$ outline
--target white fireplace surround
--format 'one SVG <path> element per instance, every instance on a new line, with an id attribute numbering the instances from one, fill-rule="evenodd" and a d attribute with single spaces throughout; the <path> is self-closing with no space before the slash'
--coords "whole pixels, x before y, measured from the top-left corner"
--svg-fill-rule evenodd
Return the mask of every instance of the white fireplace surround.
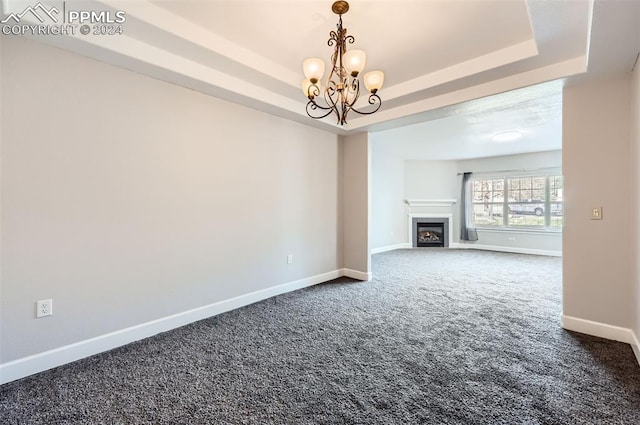
<path id="1" fill-rule="evenodd" d="M 410 245 L 412 244 L 413 236 L 413 218 L 421 219 L 419 218 L 440 219 L 448 219 L 448 243 L 449 247 L 453 247 L 453 214 L 442 214 L 444 213 L 432 214 L 420 213 L 418 214 L 408 214 L 408 226 L 407 230 L 408 240 Z"/>

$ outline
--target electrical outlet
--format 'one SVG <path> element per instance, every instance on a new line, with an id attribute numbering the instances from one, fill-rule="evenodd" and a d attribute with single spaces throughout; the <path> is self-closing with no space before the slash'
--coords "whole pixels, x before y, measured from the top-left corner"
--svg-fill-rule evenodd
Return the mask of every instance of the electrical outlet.
<path id="1" fill-rule="evenodd" d="M 293 262 L 293 255 L 291 254 L 290 253 L 287 257 L 287 264 L 292 264 Z"/>
<path id="2" fill-rule="evenodd" d="M 53 314 L 52 307 L 52 299 L 48 299 L 46 300 L 41 300 L 37 301 L 37 306 L 36 317 L 39 318 L 43 317 L 50 316 Z"/>

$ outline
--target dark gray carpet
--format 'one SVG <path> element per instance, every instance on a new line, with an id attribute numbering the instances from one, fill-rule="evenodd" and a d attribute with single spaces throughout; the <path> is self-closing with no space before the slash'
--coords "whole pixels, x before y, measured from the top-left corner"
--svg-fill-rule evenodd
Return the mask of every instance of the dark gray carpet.
<path id="1" fill-rule="evenodd" d="M 373 256 L 374 281 L 365 283 L 342 279 L 278 297 L 0 387 L 0 423 L 5 424 L 62 424 L 66 423 L 115 424 L 416 424 L 640 424 L 640 370 L 629 345 L 564 331 L 559 327 L 560 305 L 561 260 L 557 258 L 460 250 L 430 249 L 389 252 Z"/>

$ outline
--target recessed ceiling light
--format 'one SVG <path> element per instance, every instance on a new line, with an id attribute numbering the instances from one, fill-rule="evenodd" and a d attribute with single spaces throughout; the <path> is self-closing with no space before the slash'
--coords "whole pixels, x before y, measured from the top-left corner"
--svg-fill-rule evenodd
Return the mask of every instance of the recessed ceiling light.
<path id="1" fill-rule="evenodd" d="M 522 137 L 522 133 L 519 131 L 506 131 L 504 132 L 496 133 L 496 134 L 492 136 L 492 140 L 496 142 L 507 142 L 516 140 Z"/>

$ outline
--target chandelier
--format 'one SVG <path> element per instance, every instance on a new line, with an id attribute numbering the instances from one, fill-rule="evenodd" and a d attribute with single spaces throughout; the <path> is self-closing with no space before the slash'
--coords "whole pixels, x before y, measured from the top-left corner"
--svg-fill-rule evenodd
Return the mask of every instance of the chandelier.
<path id="1" fill-rule="evenodd" d="M 303 63 L 303 70 L 306 78 L 301 83 L 302 91 L 309 100 L 306 106 L 306 111 L 309 117 L 316 119 L 324 118 L 332 113 L 336 115 L 338 124 L 343 125 L 347 123 L 347 114 L 351 111 L 363 115 L 373 114 L 380 109 L 381 100 L 377 93 L 382 86 L 384 78 L 383 71 L 372 71 L 364 74 L 364 84 L 369 93 L 368 103 L 367 110 L 359 110 L 354 107 L 360 96 L 360 83 L 359 76 L 366 65 L 366 53 L 361 50 L 347 50 L 347 43 L 353 44 L 355 40 L 352 35 L 347 35 L 347 29 L 342 27 L 342 16 L 350 9 L 347 1 L 335 1 L 332 6 L 332 10 L 339 18 L 336 31 L 331 31 L 329 35 L 328 46 L 334 46 L 334 52 L 331 58 L 331 70 L 323 88 L 321 81 L 326 66 L 321 58 L 308 58 Z M 323 101 L 319 105 L 318 100 L 322 97 Z"/>

